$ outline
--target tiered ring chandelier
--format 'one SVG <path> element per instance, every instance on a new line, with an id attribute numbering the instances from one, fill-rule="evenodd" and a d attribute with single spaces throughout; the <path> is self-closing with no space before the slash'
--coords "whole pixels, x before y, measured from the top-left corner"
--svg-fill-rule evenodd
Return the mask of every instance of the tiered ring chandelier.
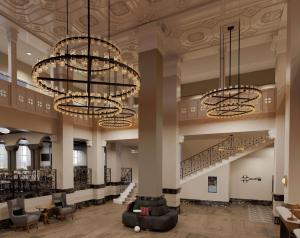
<path id="1" fill-rule="evenodd" d="M 122 101 L 137 94 L 140 88 L 140 75 L 134 68 L 123 62 L 119 48 L 110 41 L 110 0 L 108 0 L 108 39 L 91 35 L 90 10 L 90 0 L 87 0 L 87 34 L 83 35 L 69 35 L 69 7 L 68 0 L 67 0 L 67 36 L 61 40 L 52 48 L 50 57 L 42 60 L 35 64 L 32 71 L 32 77 L 37 86 L 51 93 L 55 96 L 54 101 L 54 109 L 64 114 L 87 119 L 90 118 L 103 118 L 116 116 L 122 112 Z"/>
<path id="2" fill-rule="evenodd" d="M 98 121 L 98 125 L 104 128 L 127 128 L 132 126 L 136 117 L 136 113 L 135 110 L 125 106 L 122 107 L 122 112 L 117 115 L 116 116 L 103 118 Z"/>
<path id="3" fill-rule="evenodd" d="M 228 118 L 246 115 L 250 114 L 255 112 L 255 105 L 256 101 L 260 98 L 262 94 L 261 90 L 253 86 L 245 85 L 241 85 L 240 78 L 240 43 L 241 39 L 240 22 L 239 22 L 238 26 L 230 26 L 225 30 L 221 28 L 220 33 L 220 88 L 207 92 L 201 99 L 201 104 L 207 109 L 206 113 L 208 117 L 215 118 Z M 238 36 L 238 62 L 237 85 L 233 85 L 232 78 L 232 40 L 234 32 L 237 32 Z M 225 81 L 226 77 L 225 70 L 225 38 L 229 33 L 229 60 L 228 67 L 229 71 L 228 82 L 227 87 Z"/>

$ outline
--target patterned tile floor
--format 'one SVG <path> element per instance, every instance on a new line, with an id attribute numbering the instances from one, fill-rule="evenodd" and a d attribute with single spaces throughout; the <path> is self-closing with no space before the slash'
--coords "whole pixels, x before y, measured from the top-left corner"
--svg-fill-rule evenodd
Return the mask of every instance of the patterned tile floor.
<path id="1" fill-rule="evenodd" d="M 248 211 L 249 221 L 254 222 L 268 223 L 272 223 L 273 221 L 272 212 L 272 208 L 268 206 L 250 205 L 248 205 Z"/>
<path id="2" fill-rule="evenodd" d="M 178 225 L 171 231 L 162 233 L 145 231 L 136 234 L 132 229 L 123 226 L 121 222 L 121 214 L 125 206 L 108 203 L 100 206 L 93 206 L 78 210 L 73 221 L 70 219 L 62 222 L 52 219 L 51 224 L 47 225 L 40 224 L 39 230 L 33 229 L 29 233 L 22 231 L 10 231 L 0 230 L 0 238 L 130 238 L 154 238 L 158 237 L 165 238 L 279 238 L 279 227 L 271 223 L 261 222 L 261 219 L 253 219 L 254 215 L 261 212 L 250 212 L 257 208 L 249 208 L 247 205 L 232 205 L 228 207 L 186 205 L 182 205 L 182 210 L 179 219 Z M 257 211 L 263 211 L 262 207 L 257 209 Z"/>

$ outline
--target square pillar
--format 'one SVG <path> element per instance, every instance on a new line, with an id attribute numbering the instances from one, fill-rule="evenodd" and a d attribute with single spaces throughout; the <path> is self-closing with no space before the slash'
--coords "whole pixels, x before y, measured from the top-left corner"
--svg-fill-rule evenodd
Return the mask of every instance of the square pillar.
<path id="1" fill-rule="evenodd" d="M 179 57 L 169 57 L 164 60 L 163 97 L 163 130 L 162 153 L 163 157 L 162 161 L 163 167 L 163 193 L 167 201 L 167 205 L 170 207 L 179 208 L 180 204 L 180 155 L 181 153 L 179 141 L 179 133 L 177 113 L 177 103 L 180 98 L 180 80 Z"/>
<path id="2" fill-rule="evenodd" d="M 300 175 L 300 161 L 299 157 L 300 153 L 300 148 L 299 144 L 300 140 L 300 127 L 299 123 L 300 119 L 300 112 L 299 108 L 300 96 L 300 55 L 300 17 L 299 13 L 300 5 L 300 1 L 296 0 L 288 0 L 287 4 L 288 8 L 287 14 L 288 18 L 287 23 L 287 45 L 288 49 L 287 68 L 287 78 L 286 85 L 287 89 L 286 94 L 286 116 L 285 118 L 286 122 L 285 132 L 286 140 L 285 155 L 286 159 L 285 164 L 285 173 L 288 177 L 287 182 L 287 186 L 285 189 L 285 202 L 292 203 L 300 203 L 300 191 L 299 187 Z"/>
<path id="3" fill-rule="evenodd" d="M 138 143 L 139 149 L 139 158 L 138 162 L 139 166 L 139 196 L 144 197 L 160 197 L 162 194 L 162 125 L 163 121 L 162 110 L 163 71 L 163 55 L 160 47 L 162 31 L 159 25 L 155 24 L 148 24 L 139 29 L 139 68 L 141 76 L 141 88 L 139 96 L 139 139 Z"/>
<path id="4" fill-rule="evenodd" d="M 57 136 L 52 138 L 52 152 L 53 158 L 52 165 L 53 169 L 56 169 L 57 173 L 57 188 L 62 190 L 69 191 L 74 189 L 74 180 L 73 157 L 73 121 L 71 117 L 67 117 L 65 116 L 59 115 L 58 124 Z"/>

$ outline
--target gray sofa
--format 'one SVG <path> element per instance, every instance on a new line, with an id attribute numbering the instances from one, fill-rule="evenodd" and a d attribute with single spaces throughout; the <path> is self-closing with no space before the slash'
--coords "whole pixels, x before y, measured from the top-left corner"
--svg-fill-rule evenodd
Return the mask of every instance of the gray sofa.
<path id="1" fill-rule="evenodd" d="M 11 200 L 7 201 L 9 216 L 11 221 L 12 221 L 16 228 L 21 227 L 26 228 L 29 233 L 29 228 L 34 225 L 37 229 L 40 216 L 41 213 L 37 211 L 38 212 L 26 212 L 25 210 L 24 199 L 22 198 L 18 198 Z"/>
<path id="2" fill-rule="evenodd" d="M 68 205 L 66 201 L 66 193 L 56 193 L 52 194 L 52 202 L 55 206 L 54 211 L 55 216 L 61 220 L 65 219 L 67 216 L 71 216 L 72 218 L 73 219 L 76 209 L 74 205 Z"/>
<path id="3" fill-rule="evenodd" d="M 129 211 L 125 211 L 122 216 L 122 220 L 123 224 L 129 227 L 133 227 L 138 226 L 142 229 L 146 230 L 159 231 L 166 231 L 170 230 L 176 226 L 178 219 L 178 214 L 175 209 L 171 209 L 166 206 L 166 200 L 163 198 L 158 198 L 153 200 L 149 200 L 144 198 L 137 198 L 134 205 L 136 207 L 148 207 L 150 211 L 150 216 L 143 216 L 137 213 L 135 213 L 131 210 Z"/>

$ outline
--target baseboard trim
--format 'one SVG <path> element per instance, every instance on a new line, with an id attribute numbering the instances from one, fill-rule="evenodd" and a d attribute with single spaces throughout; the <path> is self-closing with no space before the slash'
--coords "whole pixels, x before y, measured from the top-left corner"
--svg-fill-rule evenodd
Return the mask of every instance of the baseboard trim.
<path id="1" fill-rule="evenodd" d="M 193 204 L 196 205 L 200 205 L 217 206 L 229 206 L 230 204 L 230 202 L 218 201 L 205 200 L 189 199 L 181 199 L 179 200 L 183 203 Z"/>
<path id="2" fill-rule="evenodd" d="M 119 197 L 121 195 L 119 194 L 115 195 L 111 195 L 105 196 L 104 200 L 105 198 L 105 201 L 110 201 L 114 199 Z"/>
<path id="3" fill-rule="evenodd" d="M 173 189 L 169 188 L 163 188 L 162 190 L 163 194 L 173 194 L 173 195 L 177 194 L 181 192 L 181 188 L 174 189 L 172 188 Z"/>
<path id="4" fill-rule="evenodd" d="M 243 199 L 231 198 L 230 201 L 230 203 L 235 204 L 246 204 L 257 205 L 270 206 L 272 205 L 272 201 L 261 200 L 249 199 Z"/>
<path id="5" fill-rule="evenodd" d="M 181 205 L 180 205 L 176 207 L 168 206 L 168 208 L 178 211 L 177 212 L 179 215 L 181 211 Z"/>
<path id="6" fill-rule="evenodd" d="M 276 201 L 284 201 L 284 195 L 278 194 L 273 194 L 273 200 Z"/>

